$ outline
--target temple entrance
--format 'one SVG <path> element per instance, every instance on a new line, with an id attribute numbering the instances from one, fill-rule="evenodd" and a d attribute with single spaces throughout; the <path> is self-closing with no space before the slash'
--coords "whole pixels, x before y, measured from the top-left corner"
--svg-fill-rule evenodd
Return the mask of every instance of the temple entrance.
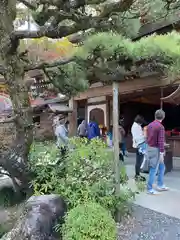
<path id="1" fill-rule="evenodd" d="M 103 126 L 105 125 L 104 116 L 104 111 L 102 109 L 98 108 L 95 108 L 90 111 L 89 119 L 91 120 L 95 120 L 99 125 L 103 125 Z"/>

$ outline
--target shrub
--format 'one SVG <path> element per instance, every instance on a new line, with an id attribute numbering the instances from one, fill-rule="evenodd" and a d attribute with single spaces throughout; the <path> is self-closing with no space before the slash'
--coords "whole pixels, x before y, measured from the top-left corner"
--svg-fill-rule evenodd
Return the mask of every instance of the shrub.
<path id="1" fill-rule="evenodd" d="M 56 146 L 53 142 L 49 142 L 45 141 L 47 142 L 35 142 L 31 147 L 31 149 L 29 157 L 29 165 L 30 169 L 33 174 L 33 178 L 32 185 L 33 185 L 35 194 L 39 195 L 40 194 L 49 194 L 53 192 L 55 192 L 55 184 L 57 179 L 58 181 L 61 177 L 61 173 L 63 173 L 63 162 L 59 162 L 60 158 L 59 153 L 59 151 Z"/>
<path id="2" fill-rule="evenodd" d="M 1 225 L 0 226 L 0 238 L 1 238 L 9 231 L 6 229 L 7 228 Z"/>
<path id="3" fill-rule="evenodd" d="M 69 212 L 66 218 L 65 223 L 62 228 L 63 238 L 63 240 L 116 240 L 117 237 L 116 226 L 115 222 L 107 211 L 107 210 L 102 207 L 99 204 L 91 202 L 93 203 L 89 203 L 81 205 L 80 205 L 73 209 Z"/>
<path id="4" fill-rule="evenodd" d="M 31 168 L 35 174 L 35 178 L 32 183 L 34 188 L 35 194 L 43 194 L 56 193 L 68 200 L 69 209 L 75 207 L 80 204 L 89 201 L 94 201 L 111 211 L 113 215 L 117 206 L 124 210 L 129 208 L 123 206 L 135 195 L 131 190 L 127 190 L 125 193 L 121 193 L 120 196 L 115 196 L 114 192 L 115 190 L 114 185 L 113 160 L 112 152 L 107 149 L 105 144 L 100 140 L 94 140 L 89 143 L 85 140 L 75 138 L 70 142 L 74 146 L 74 150 L 68 152 L 65 158 L 61 159 L 59 153 L 55 145 L 49 144 L 43 145 L 41 142 L 33 146 L 30 156 Z M 125 170 L 125 168 L 122 168 L 121 183 L 125 184 L 127 180 Z M 42 163 L 39 165 L 36 163 Z"/>

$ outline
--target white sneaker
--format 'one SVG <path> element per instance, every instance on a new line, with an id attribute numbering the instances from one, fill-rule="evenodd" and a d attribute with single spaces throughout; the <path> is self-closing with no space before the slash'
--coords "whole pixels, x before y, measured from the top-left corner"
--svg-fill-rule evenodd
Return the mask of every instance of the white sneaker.
<path id="1" fill-rule="evenodd" d="M 170 189 L 164 185 L 162 186 L 157 186 L 157 191 L 168 191 Z"/>
<path id="2" fill-rule="evenodd" d="M 147 194 L 152 195 L 158 195 L 159 194 L 156 190 L 152 189 L 153 190 L 149 190 L 148 189 Z"/>

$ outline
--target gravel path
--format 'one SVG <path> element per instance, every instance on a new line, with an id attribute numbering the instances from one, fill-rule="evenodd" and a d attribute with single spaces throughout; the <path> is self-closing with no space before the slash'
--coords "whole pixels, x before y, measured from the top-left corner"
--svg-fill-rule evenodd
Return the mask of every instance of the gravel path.
<path id="1" fill-rule="evenodd" d="M 119 236 L 118 240 L 180 240 L 180 219 L 173 218 L 163 214 L 136 205 L 133 207 L 134 211 L 131 217 L 122 222 L 118 228 L 119 232 Z M 177 211 L 179 211 L 178 205 L 177 207 Z"/>

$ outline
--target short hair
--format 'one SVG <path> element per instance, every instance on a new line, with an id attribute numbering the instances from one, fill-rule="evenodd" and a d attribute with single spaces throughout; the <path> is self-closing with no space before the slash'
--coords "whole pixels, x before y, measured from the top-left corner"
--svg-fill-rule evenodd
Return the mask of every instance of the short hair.
<path id="1" fill-rule="evenodd" d="M 155 119 L 158 120 L 164 120 L 165 116 L 165 112 L 161 109 L 160 109 L 156 111 L 155 114 Z"/>
<path id="2" fill-rule="evenodd" d="M 145 121 L 143 117 L 139 115 L 137 115 L 134 120 L 134 122 L 135 122 L 141 125 L 145 123 Z"/>

